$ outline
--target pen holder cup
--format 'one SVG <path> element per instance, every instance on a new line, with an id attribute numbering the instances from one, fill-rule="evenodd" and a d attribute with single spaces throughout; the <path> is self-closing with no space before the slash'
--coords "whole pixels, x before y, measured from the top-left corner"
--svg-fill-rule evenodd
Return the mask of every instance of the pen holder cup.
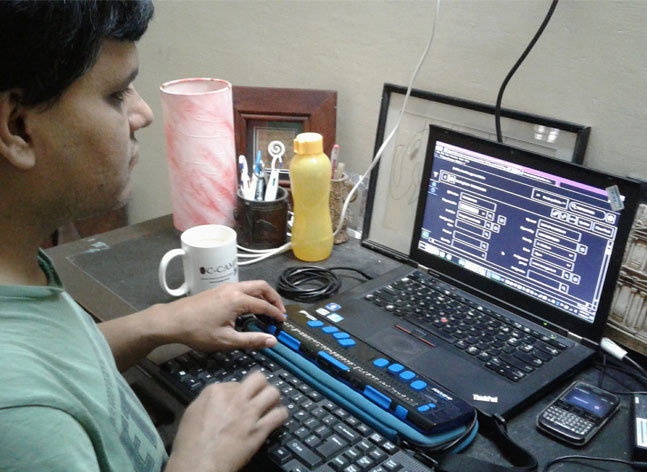
<path id="1" fill-rule="evenodd" d="M 238 189 L 237 198 L 237 205 L 234 211 L 234 216 L 236 223 L 236 229 L 238 237 L 238 244 L 243 247 L 251 249 L 267 249 L 279 247 L 287 242 L 288 200 L 288 191 L 282 187 L 277 187 L 277 199 L 269 201 L 246 200 Z"/>
<path id="2" fill-rule="evenodd" d="M 333 230 L 334 232 L 338 226 L 344 202 L 353 186 L 352 183 L 346 174 L 343 174 L 342 178 L 331 180 L 330 195 L 330 212 Z M 349 238 L 346 229 L 350 216 L 350 210 L 347 208 L 342 230 L 334 237 L 334 244 L 338 244 L 346 242 Z M 355 193 L 351 201 L 354 201 L 357 197 L 357 193 Z"/>

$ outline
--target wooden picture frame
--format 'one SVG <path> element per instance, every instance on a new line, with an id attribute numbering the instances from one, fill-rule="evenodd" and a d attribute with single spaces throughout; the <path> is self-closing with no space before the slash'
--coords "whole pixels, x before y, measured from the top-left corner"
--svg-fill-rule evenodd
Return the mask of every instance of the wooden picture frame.
<path id="1" fill-rule="evenodd" d="M 245 155 L 251 173 L 258 148 L 262 150 L 262 159 L 268 173 L 271 167 L 271 157 L 267 151 L 267 144 L 274 140 L 280 140 L 286 146 L 280 178 L 283 183 L 289 182 L 289 164 L 293 154 L 293 140 L 300 132 L 317 132 L 323 136 L 324 152 L 329 156 L 336 139 L 336 115 L 337 91 L 325 90 L 233 86 L 233 103 L 236 156 Z"/>

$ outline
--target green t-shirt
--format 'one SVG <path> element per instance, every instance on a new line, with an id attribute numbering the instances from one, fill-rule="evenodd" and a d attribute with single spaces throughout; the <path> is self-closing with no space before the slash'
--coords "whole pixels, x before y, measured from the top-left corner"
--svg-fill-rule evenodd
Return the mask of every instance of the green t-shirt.
<path id="1" fill-rule="evenodd" d="M 159 471 L 168 459 L 162 441 L 143 407 L 117 369 L 112 353 L 106 341 L 90 317 L 64 290 L 48 258 L 41 252 L 38 259 L 49 278 L 49 286 L 0 286 L 0 471 L 116 471 Z"/>

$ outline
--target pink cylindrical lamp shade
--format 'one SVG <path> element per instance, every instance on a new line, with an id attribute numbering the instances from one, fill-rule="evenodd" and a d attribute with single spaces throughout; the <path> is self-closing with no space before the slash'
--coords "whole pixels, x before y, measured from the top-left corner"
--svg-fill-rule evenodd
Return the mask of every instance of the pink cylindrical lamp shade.
<path id="1" fill-rule="evenodd" d="M 228 81 L 206 78 L 191 78 L 167 82 L 160 87 L 161 93 L 165 139 L 170 179 L 174 226 L 182 231 L 197 225 L 212 224 L 234 225 L 233 212 L 236 202 L 236 183 L 237 175 L 233 118 L 232 87 Z"/>

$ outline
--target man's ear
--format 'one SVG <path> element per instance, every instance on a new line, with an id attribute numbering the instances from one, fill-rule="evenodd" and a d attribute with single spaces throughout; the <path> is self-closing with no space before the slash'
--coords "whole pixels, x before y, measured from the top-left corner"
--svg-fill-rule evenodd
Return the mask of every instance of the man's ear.
<path id="1" fill-rule="evenodd" d="M 26 131 L 24 121 L 24 113 L 25 109 L 20 105 L 20 101 L 14 92 L 8 91 L 0 93 L 0 158 L 4 158 L 12 165 L 20 169 L 25 170 L 32 168 L 35 164 L 35 156 L 32 148 L 30 139 Z"/>

